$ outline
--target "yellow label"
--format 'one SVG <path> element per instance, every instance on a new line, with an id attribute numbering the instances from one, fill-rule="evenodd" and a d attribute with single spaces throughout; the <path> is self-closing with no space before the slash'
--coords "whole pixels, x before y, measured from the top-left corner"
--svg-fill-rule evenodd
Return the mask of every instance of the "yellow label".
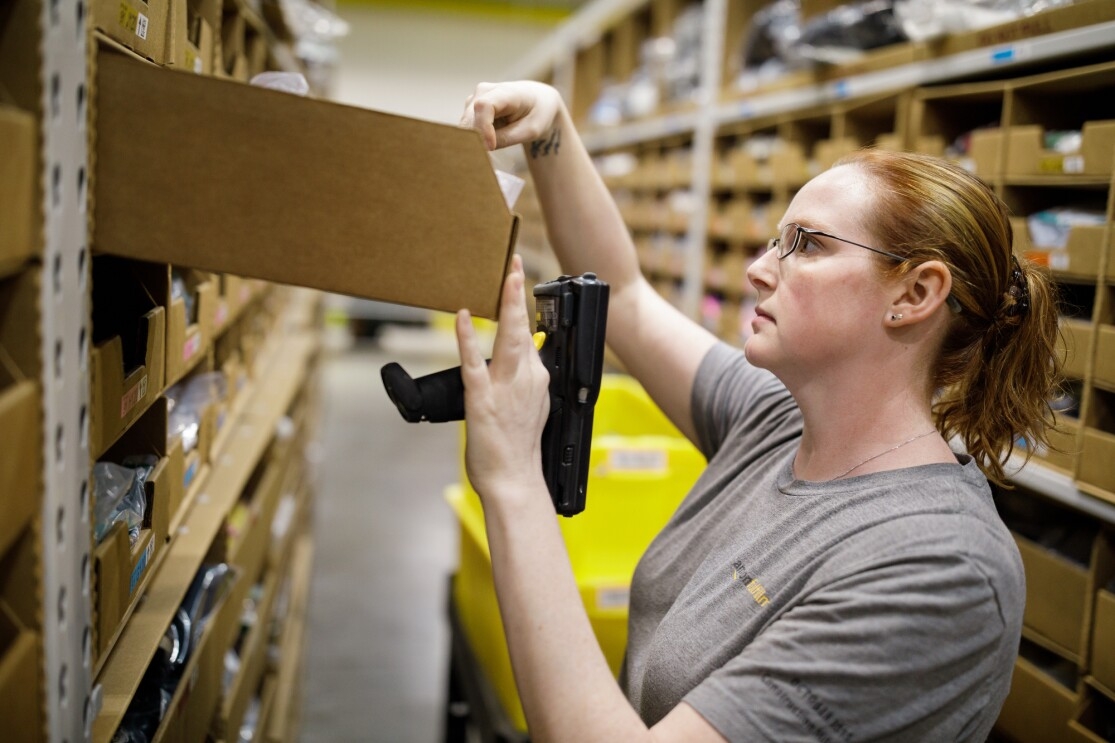
<path id="1" fill-rule="evenodd" d="M 138 19 L 139 15 L 138 11 L 126 2 L 121 2 L 119 8 L 118 20 L 120 25 L 129 32 L 135 33 L 137 28 Z"/>

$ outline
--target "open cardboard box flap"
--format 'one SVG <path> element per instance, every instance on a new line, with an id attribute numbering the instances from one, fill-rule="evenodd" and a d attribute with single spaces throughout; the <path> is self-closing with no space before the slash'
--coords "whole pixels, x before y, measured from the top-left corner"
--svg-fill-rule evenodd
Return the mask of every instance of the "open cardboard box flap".
<path id="1" fill-rule="evenodd" d="M 298 285 L 354 296 L 447 311 L 466 308 L 479 317 L 496 318 L 501 287 L 515 242 L 518 219 L 507 207 L 480 136 L 472 131 L 155 67 L 101 46 L 96 60 L 94 247 L 100 252 Z"/>

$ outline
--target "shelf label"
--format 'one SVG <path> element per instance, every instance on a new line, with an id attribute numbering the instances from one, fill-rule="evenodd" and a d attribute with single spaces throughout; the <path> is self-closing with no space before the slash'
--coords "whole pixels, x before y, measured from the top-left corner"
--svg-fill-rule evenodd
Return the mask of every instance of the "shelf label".
<path id="1" fill-rule="evenodd" d="M 184 342 L 182 358 L 184 362 L 188 361 L 200 350 L 201 344 L 201 334 L 199 331 Z"/>
<path id="2" fill-rule="evenodd" d="M 832 94 L 835 98 L 840 99 L 847 98 L 850 93 L 850 87 L 847 79 L 841 79 L 832 84 L 831 89 Z"/>
<path id="3" fill-rule="evenodd" d="M 627 608 L 629 603 L 629 587 L 608 587 L 606 588 L 597 588 L 596 593 L 596 607 L 600 609 L 618 609 Z"/>
<path id="4" fill-rule="evenodd" d="M 121 397 L 120 410 L 120 415 L 121 419 L 126 418 L 128 414 L 135 406 L 138 402 L 146 396 L 147 391 L 148 379 L 145 373 L 142 378 L 129 390 Z"/>
<path id="5" fill-rule="evenodd" d="M 663 473 L 667 471 L 668 465 L 668 456 L 666 451 L 659 449 L 633 449 L 615 448 L 608 451 L 607 462 L 606 466 L 609 473 Z"/>
<path id="6" fill-rule="evenodd" d="M 138 13 L 138 18 L 136 23 L 135 34 L 143 40 L 147 40 L 148 28 L 148 18 L 142 13 Z"/>
<path id="7" fill-rule="evenodd" d="M 155 546 L 155 542 L 153 537 L 148 543 L 130 577 L 130 581 L 129 594 L 134 593 L 137 584 L 144 573 L 154 552 Z"/>

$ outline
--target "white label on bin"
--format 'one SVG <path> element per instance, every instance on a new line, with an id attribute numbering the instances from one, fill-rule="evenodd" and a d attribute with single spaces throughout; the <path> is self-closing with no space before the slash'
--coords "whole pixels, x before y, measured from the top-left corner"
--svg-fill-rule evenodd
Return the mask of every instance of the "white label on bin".
<path id="1" fill-rule="evenodd" d="M 629 587 L 609 587 L 596 589 L 596 607 L 600 609 L 611 609 L 626 608 L 629 604 Z"/>
<path id="2" fill-rule="evenodd" d="M 1063 172 L 1071 174 L 1081 174 L 1084 170 L 1084 160 L 1082 155 L 1077 154 L 1075 155 L 1065 155 L 1062 164 Z"/>
<path id="3" fill-rule="evenodd" d="M 138 15 L 135 30 L 136 35 L 146 41 L 148 30 L 148 18 L 142 13 L 138 13 Z"/>
<path id="4" fill-rule="evenodd" d="M 658 449 L 630 449 L 616 448 L 608 451 L 607 466 L 609 472 L 614 473 L 618 472 L 663 473 L 668 469 L 668 457 L 666 451 Z"/>
<path id="5" fill-rule="evenodd" d="M 1068 251 L 1058 250 L 1049 251 L 1049 265 L 1053 270 L 1062 271 L 1066 271 L 1070 270 L 1071 261 Z"/>

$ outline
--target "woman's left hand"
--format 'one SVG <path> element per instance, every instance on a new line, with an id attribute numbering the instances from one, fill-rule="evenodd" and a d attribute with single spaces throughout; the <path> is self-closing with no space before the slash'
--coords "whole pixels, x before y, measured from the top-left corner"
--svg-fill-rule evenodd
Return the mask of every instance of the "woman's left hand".
<path id="1" fill-rule="evenodd" d="M 504 283 L 497 330 L 490 364 L 486 364 L 478 343 L 469 313 L 463 309 L 456 317 L 456 329 L 461 361 L 461 374 L 465 389 L 466 453 L 466 471 L 473 486 L 487 507 L 496 499 L 527 497 L 541 484 L 545 489 L 541 466 L 541 435 L 550 410 L 549 375 L 533 342 L 524 293 L 524 275 L 521 258 L 516 254 Z"/>

